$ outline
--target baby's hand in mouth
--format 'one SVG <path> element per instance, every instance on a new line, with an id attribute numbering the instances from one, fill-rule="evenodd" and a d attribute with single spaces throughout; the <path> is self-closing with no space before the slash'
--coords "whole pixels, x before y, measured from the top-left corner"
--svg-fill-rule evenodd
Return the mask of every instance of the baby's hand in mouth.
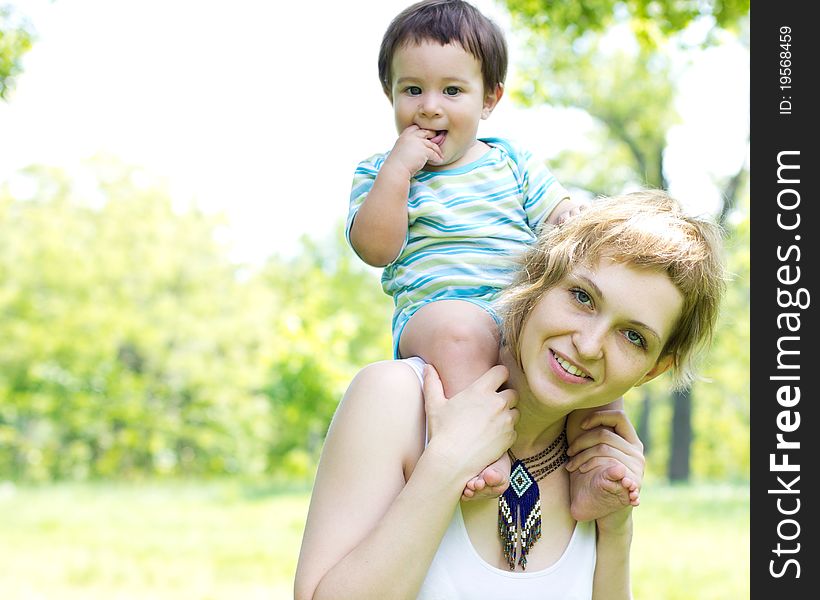
<path id="1" fill-rule="evenodd" d="M 436 130 L 434 136 L 429 140 L 435 144 L 440 146 L 445 139 L 447 134 L 447 130 Z"/>

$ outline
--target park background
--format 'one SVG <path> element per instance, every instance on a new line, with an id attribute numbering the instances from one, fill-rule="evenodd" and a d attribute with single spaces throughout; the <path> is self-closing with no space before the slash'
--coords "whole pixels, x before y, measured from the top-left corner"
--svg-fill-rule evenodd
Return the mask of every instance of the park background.
<path id="1" fill-rule="evenodd" d="M 139 598 L 289 598 L 314 469 L 327 427 L 349 379 L 364 363 L 389 358 L 391 300 L 380 291 L 378 271 L 363 266 L 344 243 L 342 231 L 352 173 L 359 159 L 390 148 L 395 138 L 391 111 L 377 81 L 375 59 L 382 32 L 406 0 L 301 3 L 92 0 L 0 2 L 0 515 L 0 593 L 8 599 Z M 749 1 L 485 0 L 474 3 L 502 26 L 510 42 L 511 68 L 504 99 L 479 133 L 514 138 L 543 158 L 572 193 L 591 197 L 648 186 L 670 189 L 692 212 L 712 214 L 724 225 L 730 278 L 718 334 L 696 384 L 676 394 L 663 379 L 629 393 L 625 404 L 646 446 L 647 472 L 636 522 L 632 572 L 636 597 L 673 600 L 743 598 L 749 595 L 749 201 L 748 153 Z"/>

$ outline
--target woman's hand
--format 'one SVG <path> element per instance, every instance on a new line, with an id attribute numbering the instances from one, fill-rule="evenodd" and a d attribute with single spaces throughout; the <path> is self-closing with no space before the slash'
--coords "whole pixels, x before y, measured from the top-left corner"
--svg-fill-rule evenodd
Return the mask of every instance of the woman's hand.
<path id="1" fill-rule="evenodd" d="M 589 414 L 581 423 L 581 428 L 584 432 L 573 441 L 568 450 L 571 459 L 566 466 L 571 474 L 571 510 L 575 520 L 587 520 L 596 519 L 600 528 L 620 528 L 628 517 L 629 511 L 624 511 L 624 507 L 633 507 L 639 505 L 639 494 L 645 467 L 642 444 L 634 428 L 623 410 L 601 410 Z"/>
<path id="2" fill-rule="evenodd" d="M 515 407 L 518 395 L 512 390 L 497 391 L 508 378 L 509 372 L 506 367 L 499 365 L 493 367 L 463 391 L 449 399 L 445 397 L 440 379 L 436 371 L 430 364 L 425 368 L 424 385 L 425 408 L 427 416 L 429 444 L 428 451 L 436 454 L 454 469 L 464 473 L 465 482 L 505 452 L 515 440 L 515 426 L 520 415 Z"/>

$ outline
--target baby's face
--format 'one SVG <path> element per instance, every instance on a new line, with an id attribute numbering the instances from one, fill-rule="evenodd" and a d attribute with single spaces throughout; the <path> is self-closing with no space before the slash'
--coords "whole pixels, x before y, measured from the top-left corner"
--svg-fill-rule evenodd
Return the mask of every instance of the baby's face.
<path id="1" fill-rule="evenodd" d="M 496 94 L 485 94 L 480 62 L 458 44 L 442 45 L 434 41 L 424 41 L 418 44 L 411 43 L 398 48 L 393 57 L 391 94 L 396 126 L 399 133 L 413 124 L 436 133 L 432 139 L 440 148 L 445 160 L 427 164 L 425 169 L 452 168 L 467 164 L 480 157 L 485 150 L 476 140 L 479 121 L 489 116 L 497 101 Z"/>

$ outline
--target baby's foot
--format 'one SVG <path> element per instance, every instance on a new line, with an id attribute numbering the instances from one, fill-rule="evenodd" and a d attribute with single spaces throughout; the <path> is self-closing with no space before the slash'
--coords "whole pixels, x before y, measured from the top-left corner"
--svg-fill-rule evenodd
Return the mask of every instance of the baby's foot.
<path id="1" fill-rule="evenodd" d="M 469 500 L 475 498 L 495 498 L 501 495 L 508 488 L 511 465 L 511 461 L 508 454 L 506 453 L 490 465 L 485 468 L 480 474 L 468 481 L 463 491 L 462 496 L 462 500 Z"/>
<path id="2" fill-rule="evenodd" d="M 622 463 L 609 466 L 597 466 L 586 472 L 576 470 L 570 473 L 571 513 L 574 519 L 580 521 L 594 520 L 608 515 L 627 506 L 639 506 L 639 486 L 631 477 L 627 476 L 627 469 Z"/>

